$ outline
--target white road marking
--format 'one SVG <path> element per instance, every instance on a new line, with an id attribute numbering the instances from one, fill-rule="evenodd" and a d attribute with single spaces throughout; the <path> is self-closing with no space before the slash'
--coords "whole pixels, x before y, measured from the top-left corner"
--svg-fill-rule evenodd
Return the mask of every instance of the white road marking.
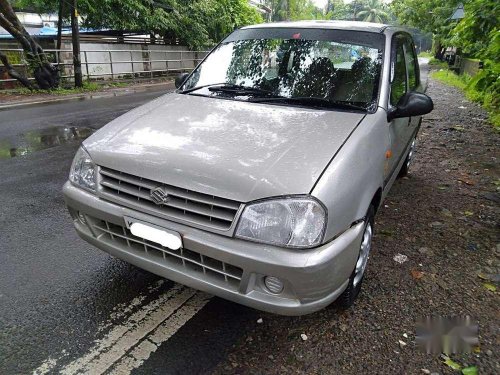
<path id="1" fill-rule="evenodd" d="M 111 369 L 113 373 L 118 374 L 129 373 L 132 369 L 140 366 L 161 344 L 167 340 L 208 302 L 210 296 L 186 287 L 177 284 L 147 305 L 140 306 L 147 297 L 143 295 L 138 296 L 127 305 L 119 305 L 114 309 L 109 320 L 98 329 L 98 333 L 108 328 L 111 330 L 101 339 L 96 341 L 92 348 L 81 357 L 64 366 L 58 373 L 68 375 L 85 373 L 86 374 L 101 374 Z M 58 358 L 49 358 L 33 371 L 33 375 L 42 375 L 54 371 L 58 365 L 67 354 L 63 352 Z M 125 316 L 130 315 L 123 323 L 116 325 L 111 324 L 114 319 L 127 317 Z M 160 288 L 161 284 L 149 289 L 150 293 Z"/>
<path id="2" fill-rule="evenodd" d="M 69 354 L 65 351 L 67 350 L 62 350 L 61 354 L 59 355 L 57 359 L 55 358 L 50 357 L 41 364 L 38 368 L 33 371 L 33 375 L 43 375 L 51 373 L 54 368 L 60 360 L 61 360 Z"/>
<path id="3" fill-rule="evenodd" d="M 101 325 L 98 329 L 99 332 L 101 332 L 113 325 L 113 321 L 115 321 L 121 318 L 125 317 L 129 314 L 136 308 L 140 306 L 147 297 L 148 296 L 144 294 L 140 294 L 127 304 L 123 303 L 118 305 L 114 307 L 109 319 L 107 323 Z M 165 279 L 160 279 L 153 285 L 148 287 L 148 293 L 150 294 L 158 291 L 162 287 L 165 282 Z"/>
<path id="4" fill-rule="evenodd" d="M 42 363 L 42 365 L 37 368 L 33 373 L 35 375 L 39 375 L 48 374 L 55 366 L 57 362 L 55 359 L 51 358 L 48 359 Z"/>
<path id="5" fill-rule="evenodd" d="M 119 304 L 113 308 L 113 311 L 110 315 L 109 319 L 98 327 L 97 331 L 102 332 L 111 327 L 114 321 L 125 317 L 129 314 L 136 308 L 140 306 L 146 298 L 147 294 L 140 294 L 127 304 L 123 303 Z M 67 356 L 66 350 L 63 350 L 57 359 L 50 357 L 41 364 L 38 368 L 33 371 L 33 375 L 44 375 L 50 373 L 63 358 Z M 166 281 L 164 279 L 160 279 L 154 284 L 148 287 L 148 293 L 150 294 L 158 291 Z"/>
<path id="6" fill-rule="evenodd" d="M 171 337 L 204 306 L 209 300 L 210 296 L 201 293 L 197 293 L 180 308 L 175 313 L 170 316 L 154 330 L 150 336 L 144 340 L 125 356 L 120 359 L 113 367 L 110 373 L 114 375 L 128 374 L 134 369 L 139 367 L 149 358 L 151 354 L 155 352 L 161 344 L 165 342 Z"/>

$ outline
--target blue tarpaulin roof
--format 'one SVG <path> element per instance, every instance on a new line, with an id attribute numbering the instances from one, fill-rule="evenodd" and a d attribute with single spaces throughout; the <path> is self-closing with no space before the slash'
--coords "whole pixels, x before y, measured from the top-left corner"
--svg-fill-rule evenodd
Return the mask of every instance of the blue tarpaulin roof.
<path id="1" fill-rule="evenodd" d="M 47 36 L 51 35 L 52 36 L 56 36 L 57 34 L 57 28 L 49 27 L 45 26 L 41 28 L 35 36 Z M 63 28 L 62 33 L 70 33 L 70 30 L 66 29 L 64 29 Z"/>
<path id="2" fill-rule="evenodd" d="M 57 28 L 49 27 L 45 26 L 40 28 L 26 27 L 26 31 L 32 36 L 37 37 L 51 37 L 49 36 L 57 37 Z M 13 37 L 5 30 L 0 27 L 0 38 L 7 39 Z M 84 29 L 80 29 L 80 32 L 83 33 L 87 32 L 106 31 L 104 30 Z M 71 34 L 71 29 L 67 28 L 62 28 L 62 34 L 65 35 Z"/>

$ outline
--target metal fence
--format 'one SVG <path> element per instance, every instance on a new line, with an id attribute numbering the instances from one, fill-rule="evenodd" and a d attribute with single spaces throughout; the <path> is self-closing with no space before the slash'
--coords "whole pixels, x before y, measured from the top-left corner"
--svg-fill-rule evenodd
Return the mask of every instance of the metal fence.
<path id="1" fill-rule="evenodd" d="M 182 72 L 192 70 L 206 55 L 208 51 L 198 51 L 167 49 L 101 49 L 81 51 L 82 75 L 88 79 L 118 78 L 122 79 L 142 77 L 153 77 L 167 74 L 171 72 Z M 73 79 L 73 55 L 72 50 L 45 49 L 44 51 L 52 63 L 59 67 L 62 79 Z M 25 54 L 22 49 L 0 49 L 14 60 L 11 65 L 26 74 L 30 72 Z M 0 75 L 0 84 L 17 81 L 17 80 Z M 33 76 L 28 79 L 34 80 Z M 0 74 L 2 71 L 0 66 Z"/>

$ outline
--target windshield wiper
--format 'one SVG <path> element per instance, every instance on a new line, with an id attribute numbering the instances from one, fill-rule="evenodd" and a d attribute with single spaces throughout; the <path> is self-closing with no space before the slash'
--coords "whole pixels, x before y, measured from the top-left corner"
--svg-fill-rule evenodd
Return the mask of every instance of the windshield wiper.
<path id="1" fill-rule="evenodd" d="M 261 98 L 257 98 L 249 99 L 249 101 L 257 103 L 273 103 L 282 102 L 286 103 L 304 105 L 317 106 L 327 108 L 335 108 L 353 110 L 357 110 L 366 111 L 365 107 L 360 106 L 349 103 L 338 101 L 331 101 L 327 99 L 323 98 L 315 97 L 287 97 L 277 96 L 275 97 Z"/>
<path id="2" fill-rule="evenodd" d="M 186 94 L 203 88 L 213 86 L 219 85 L 223 85 L 226 83 L 224 82 L 220 83 L 215 83 L 204 85 L 193 87 L 182 91 L 178 91 L 182 94 Z"/>
<path id="3" fill-rule="evenodd" d="M 233 94 L 238 95 L 255 94 L 262 95 L 272 95 L 274 94 L 270 91 L 263 89 L 234 84 L 230 84 L 223 82 L 225 83 L 216 83 L 198 86 L 181 91 L 179 93 L 185 94 L 193 92 L 198 90 L 204 88 L 208 87 L 209 91 L 214 92 L 224 92 Z"/>
<path id="4" fill-rule="evenodd" d="M 232 84 L 225 84 L 223 85 L 218 85 L 209 87 L 208 90 L 212 92 L 219 92 L 230 93 L 236 95 L 245 95 L 250 94 L 265 95 L 269 96 L 270 95 L 275 95 L 271 91 L 263 89 L 252 87 L 240 85 Z"/>
<path id="5" fill-rule="evenodd" d="M 268 90 L 240 85 L 225 83 L 214 83 L 195 87 L 179 92 L 185 94 L 207 87 L 210 92 L 220 92 L 229 93 L 235 95 L 253 95 L 266 96 L 264 97 L 256 97 L 248 99 L 249 102 L 260 103 L 277 103 L 281 102 L 285 103 L 328 108 L 346 109 L 350 110 L 364 111 L 368 110 L 364 107 L 353 104 L 340 101 L 332 101 L 324 98 L 316 97 L 286 97 L 274 94 L 274 93 Z"/>

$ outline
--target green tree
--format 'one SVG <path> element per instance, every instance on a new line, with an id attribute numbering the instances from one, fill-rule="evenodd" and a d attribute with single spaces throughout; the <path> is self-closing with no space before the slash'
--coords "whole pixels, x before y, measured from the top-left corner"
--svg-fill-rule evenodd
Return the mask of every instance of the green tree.
<path id="1" fill-rule="evenodd" d="M 390 16 L 386 9 L 385 5 L 379 0 L 369 0 L 362 4 L 359 9 L 356 13 L 356 19 L 366 22 L 373 22 L 382 23 L 387 22 Z"/>
<path id="2" fill-rule="evenodd" d="M 325 19 L 334 20 L 345 20 L 352 19 L 353 15 L 353 11 L 351 5 L 347 4 L 342 0 L 328 0 L 326 11 Z"/>
<path id="3" fill-rule="evenodd" d="M 323 10 L 315 6 L 315 4 L 310 0 L 266 0 L 265 4 L 271 9 L 271 20 L 275 22 L 280 21 L 323 19 L 324 17 Z"/>
<path id="4" fill-rule="evenodd" d="M 464 17 L 454 28 L 450 43 L 458 47 L 462 50 L 463 54 L 483 60 L 484 64 L 484 68 L 476 75 L 472 78 L 468 85 L 468 89 L 473 89 L 482 94 L 479 100 L 492 114 L 496 121 L 500 123 L 500 19 L 500 3 L 496 0 L 470 0 L 464 3 Z"/>
<path id="5" fill-rule="evenodd" d="M 40 14 L 45 14 L 54 12 L 57 8 L 60 0 L 12 0 L 10 2 L 15 10 L 23 10 L 32 12 Z"/>
<path id="6" fill-rule="evenodd" d="M 453 35 L 451 38 L 451 43 L 461 48 L 464 53 L 471 56 L 492 59 L 497 59 L 500 55 L 500 2 L 496 0 L 469 0 L 464 5 L 465 14 L 463 19 L 459 22 L 453 30 Z"/>
<path id="7" fill-rule="evenodd" d="M 498 59 L 500 55 L 500 3 L 496 0 L 393 0 L 392 9 L 402 24 L 414 26 L 426 31 L 433 33 L 436 57 L 441 57 L 441 51 L 446 47 L 454 46 L 461 50 L 462 55 L 473 57 L 483 60 L 485 66 L 472 79 L 468 79 L 466 90 L 472 99 L 482 103 L 492 116 L 492 122 L 500 124 L 500 63 Z M 464 19 L 456 21 L 449 20 L 459 2 L 464 2 Z"/>
<path id="8" fill-rule="evenodd" d="M 21 46 L 24 51 L 24 54 L 35 79 L 37 86 L 42 89 L 51 89 L 57 87 L 59 83 L 59 75 L 57 70 L 51 63 L 41 47 L 28 33 L 19 20 L 9 0 L 0 0 L 0 26 L 10 33 Z M 34 88 L 32 83 L 22 74 L 18 72 L 10 62 L 6 54 L 0 52 L 0 60 L 6 68 L 9 75 L 20 82 L 21 84 L 30 89 Z"/>
<path id="9" fill-rule="evenodd" d="M 99 29 L 104 28 L 131 32 L 151 33 L 167 38 L 177 37 L 183 43 L 194 49 L 205 48 L 214 44 L 236 28 L 246 25 L 263 22 L 260 13 L 245 0 L 79 0 L 79 11 L 83 27 Z M 58 0 L 17 0 L 16 4 L 22 7 L 34 8 L 44 12 L 57 12 Z"/>
<path id="10" fill-rule="evenodd" d="M 440 58 L 442 54 L 443 46 L 446 46 L 451 37 L 451 33 L 457 23 L 450 20 L 450 18 L 457 6 L 460 0 L 394 0 L 391 4 L 391 8 L 401 24 L 415 27 L 419 29 L 433 34 L 435 56 Z"/>
<path id="11" fill-rule="evenodd" d="M 206 48 L 214 44 L 238 27 L 262 22 L 262 17 L 256 9 L 250 6 L 247 0 L 79 0 L 79 12 L 83 27 L 99 29 L 103 28 L 158 35 L 164 38 L 177 38 L 183 43 L 194 49 Z M 23 48 L 29 64 L 39 88 L 46 89 L 57 87 L 59 82 L 57 69 L 49 62 L 42 49 L 26 31 L 17 18 L 12 5 L 19 9 L 26 9 L 39 13 L 57 13 L 59 2 L 68 0 L 0 0 L 0 25 L 13 35 Z M 0 53 L 0 60 L 5 66 L 10 76 L 18 80 L 27 87 L 34 88 L 29 80 L 18 72 L 10 62 L 6 54 Z M 69 7 L 66 7 L 67 11 L 64 17 L 69 18 Z"/>

